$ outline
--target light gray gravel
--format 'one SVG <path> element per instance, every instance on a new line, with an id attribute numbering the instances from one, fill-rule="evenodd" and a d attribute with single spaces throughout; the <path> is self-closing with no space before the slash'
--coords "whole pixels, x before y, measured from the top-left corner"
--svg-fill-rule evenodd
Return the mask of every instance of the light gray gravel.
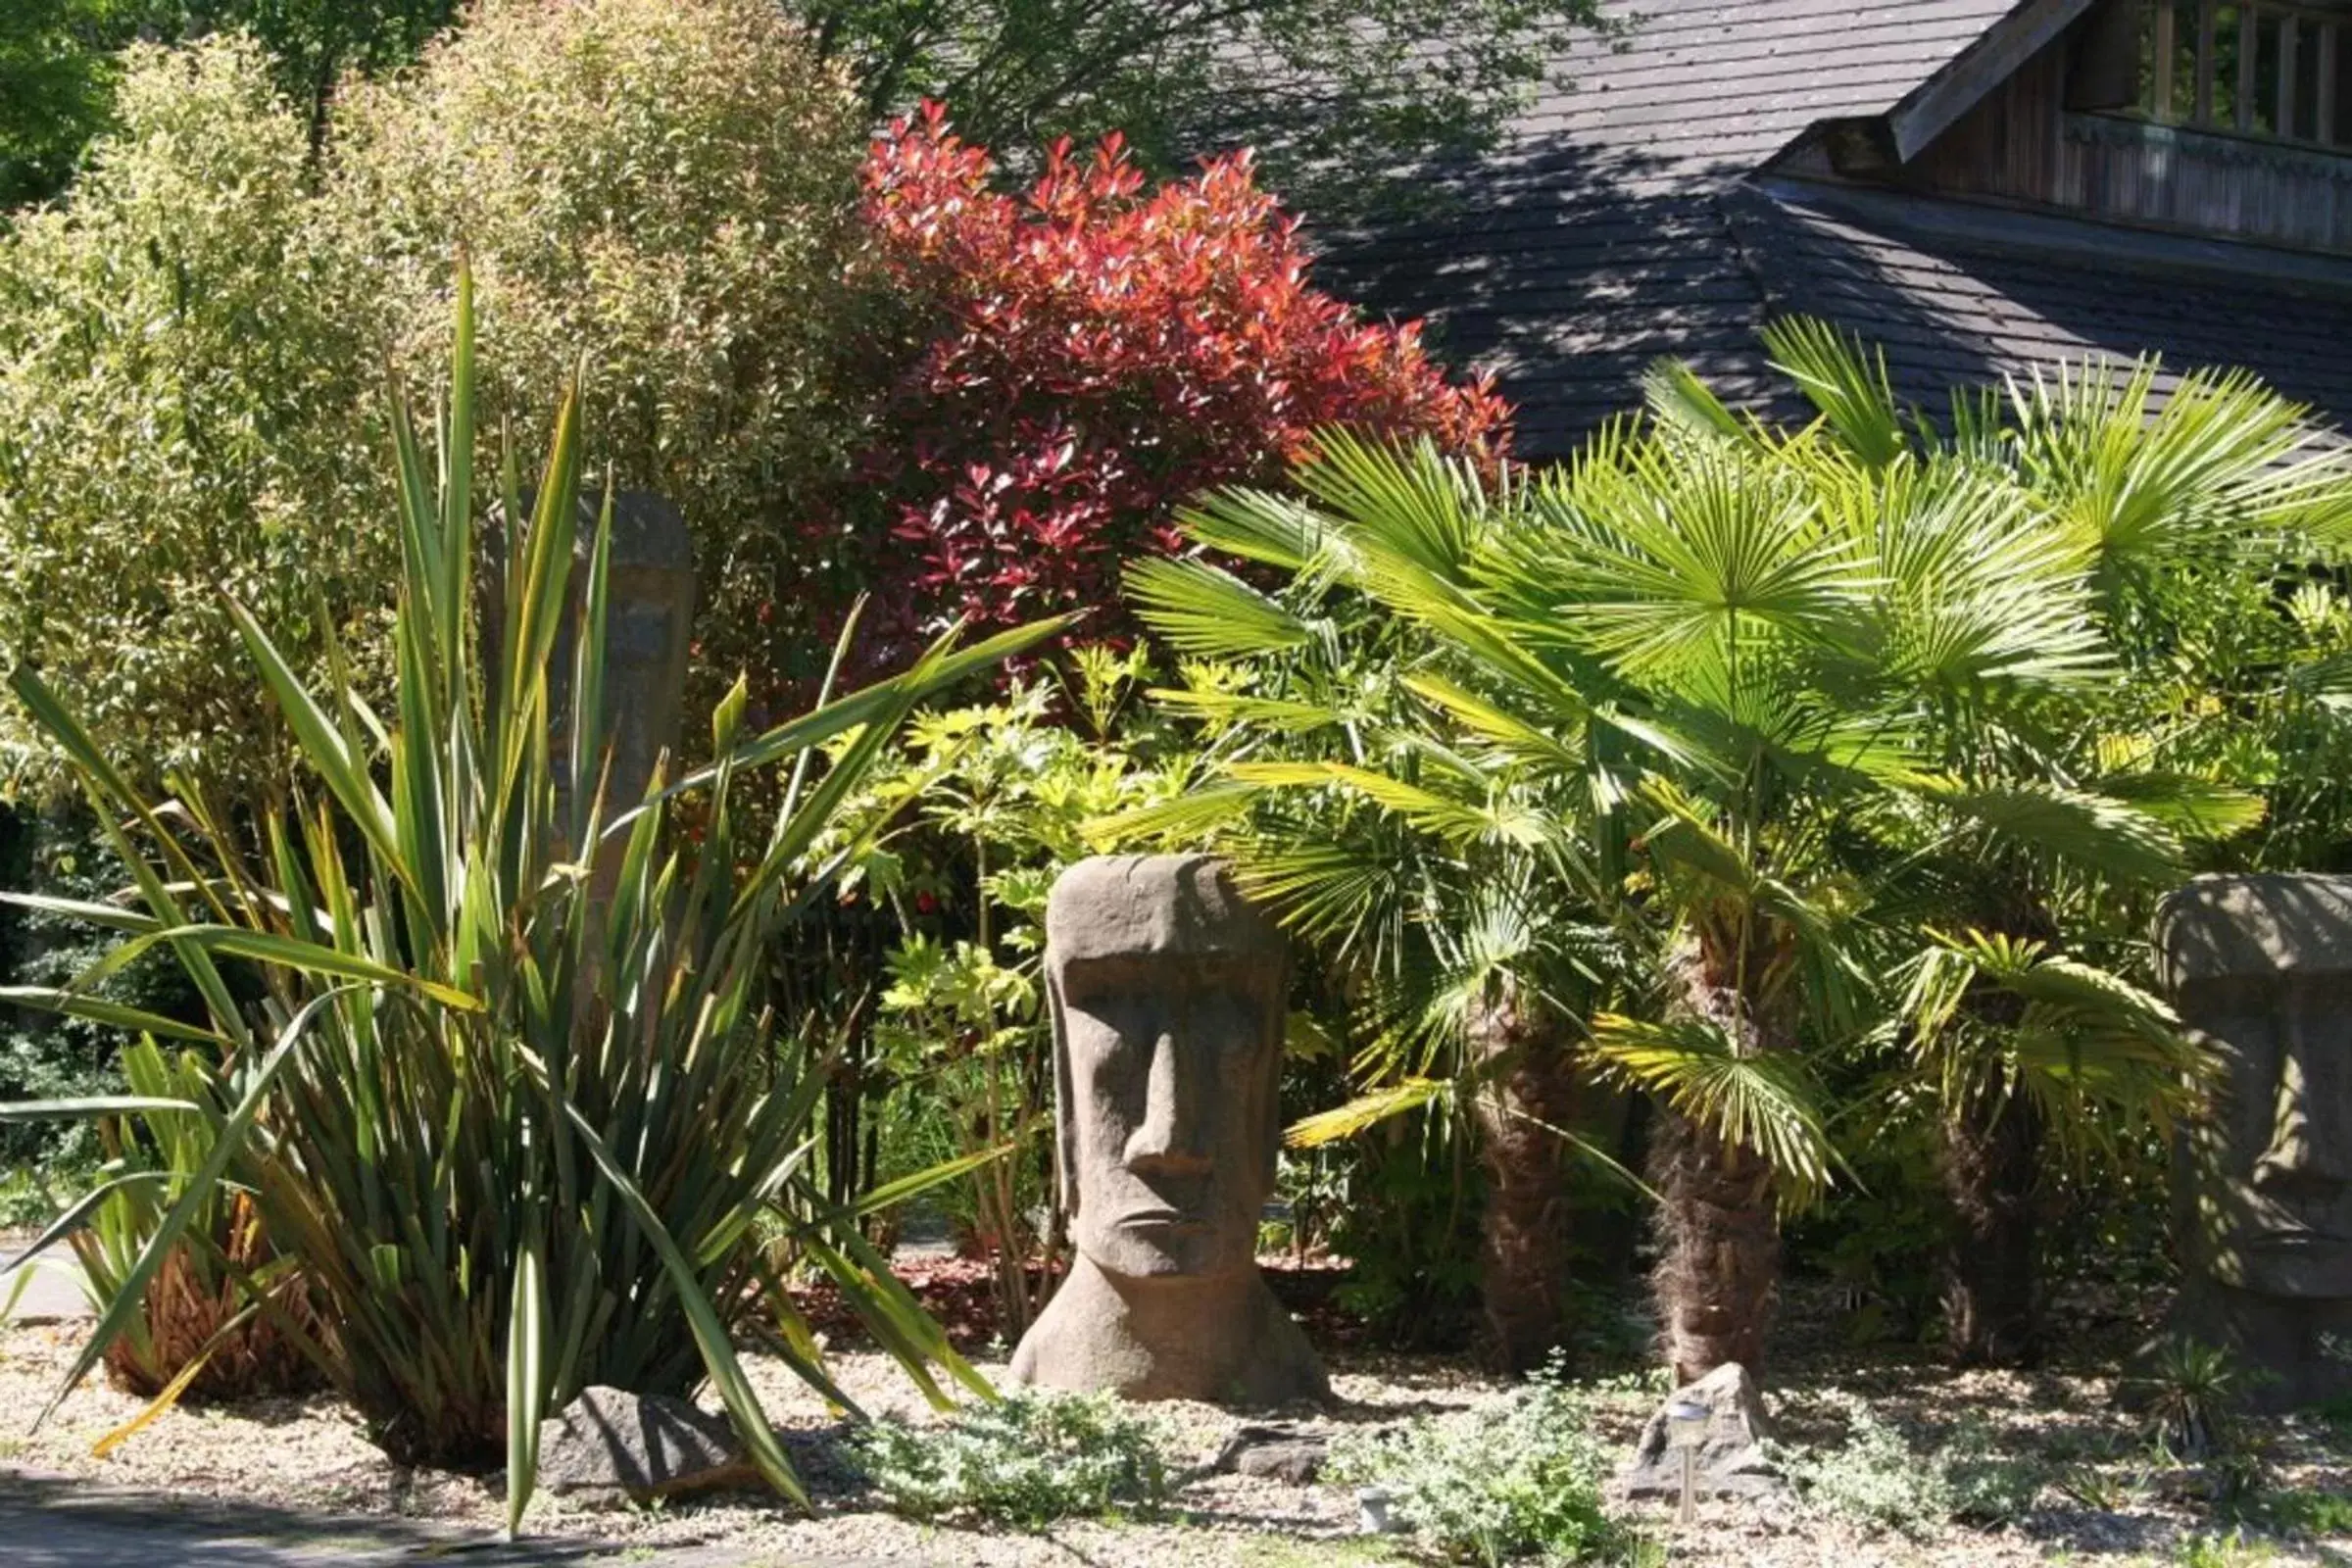
<path id="1" fill-rule="evenodd" d="M 1816 1352 L 1782 1366 L 1774 1415 L 1797 1442 L 1828 1436 L 1833 1416 L 1815 1391 L 1830 1383 L 1867 1397 L 1885 1415 L 1931 1435 L 1970 1411 L 2030 1449 L 2081 1456 L 2053 1467 L 2100 1494 L 2097 1508 L 2049 1488 L 2034 1515 L 1998 1533 L 1950 1528 L 1924 1543 L 1859 1529 L 1788 1501 L 1707 1503 L 1694 1530 L 1677 1532 L 1664 1509 L 1627 1510 L 1663 1544 L 1665 1562 L 1720 1568 L 1945 1568 L 2052 1562 L 2169 1563 L 2197 1517 L 2132 1462 L 2133 1419 L 2115 1409 L 2113 1379 L 2088 1373 L 1954 1374 L 1890 1355 Z M 912 1523 L 865 1508 L 830 1503 L 808 1517 L 774 1499 L 744 1495 L 639 1510 L 591 1509 L 542 1494 L 525 1523 L 533 1535 L 606 1543 L 653 1568 L 690 1561 L 698 1568 L 799 1568 L 821 1561 L 970 1568 L 1345 1568 L 1400 1560 L 1394 1544 L 1353 1537 L 1354 1501 L 1345 1490 L 1214 1475 L 1186 1485 L 1168 1515 L 1144 1521 L 1070 1523 L 1044 1535 Z M 91 1444 L 137 1412 L 141 1403 L 94 1383 L 75 1392 L 37 1434 L 29 1426 L 62 1378 L 86 1324 L 0 1329 L 0 1462 L 157 1494 L 301 1510 L 484 1537 L 501 1515 L 496 1480 L 396 1468 L 366 1443 L 352 1417 L 329 1398 L 261 1401 L 233 1410 L 173 1409 L 104 1461 L 90 1457 Z M 1333 1365 L 1340 1410 L 1314 1419 L 1331 1427 L 1461 1409 L 1496 1385 L 1452 1360 L 1340 1356 Z M 883 1356 L 858 1351 L 834 1358 L 839 1381 L 867 1409 L 921 1416 L 922 1402 Z M 772 1417 L 791 1434 L 829 1427 L 832 1416 L 776 1360 L 755 1355 L 747 1363 Z M 1154 1406 L 1177 1455 L 1204 1463 L 1238 1421 L 1212 1406 Z M 2352 1467 L 2300 1427 L 2286 1433 L 2284 1480 L 2299 1486 L 2352 1491 Z M 2352 1542 L 2281 1544 L 2231 1564 L 2352 1564 Z M 1603 1437 L 1627 1449 L 1653 1397 L 1629 1387 L 1602 1401 Z M 6 1519 L 0 1514 L 0 1561 L 15 1565 Z M 59 1556 L 37 1568 L 84 1568 L 83 1561 Z"/>

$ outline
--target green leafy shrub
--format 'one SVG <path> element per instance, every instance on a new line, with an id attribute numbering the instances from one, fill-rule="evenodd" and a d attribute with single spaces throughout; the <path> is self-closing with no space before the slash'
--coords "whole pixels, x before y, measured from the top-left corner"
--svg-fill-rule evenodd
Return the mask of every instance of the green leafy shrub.
<path id="1" fill-rule="evenodd" d="M 1327 1473 L 1336 1481 L 1388 1489 L 1395 1517 L 1446 1556 L 1491 1566 L 1524 1556 L 1560 1560 L 1618 1559 L 1632 1553 L 1638 1540 L 1602 1509 L 1601 1488 L 1611 1469 L 1610 1454 L 1592 1429 L 1590 1398 L 1549 1373 L 1464 1413 L 1417 1419 L 1395 1431 L 1346 1436 L 1334 1442 Z"/>
<path id="2" fill-rule="evenodd" d="M 318 649 L 321 608 L 357 649 L 380 648 L 382 632 L 348 623 L 377 605 L 396 557 L 388 529 L 350 527 L 358 495 L 389 496 L 368 460 L 362 410 L 376 406 L 367 353 L 310 197 L 308 127 L 274 93 L 268 60 L 245 40 L 219 36 L 174 52 L 140 46 L 128 54 L 112 132 L 99 139 L 68 204 L 25 216 L 0 236 L 0 649 L 34 662 L 119 763 L 263 779 L 282 755 L 283 726 L 243 663 L 223 589 L 299 660 Z M 55 772 L 53 743 L 13 708 L 0 714 L 0 752 L 13 771 Z"/>
<path id="3" fill-rule="evenodd" d="M 1080 1396 L 1017 1389 L 994 1402 L 967 1406 L 940 1425 L 923 1427 L 883 1420 L 858 1434 L 858 1461 L 893 1510 L 923 1520 L 960 1512 L 1034 1529 L 1064 1517 L 1103 1515 L 1117 1508 L 1153 1508 L 1167 1497 L 1171 1484 L 1157 1427 L 1108 1394 Z"/>
<path id="4" fill-rule="evenodd" d="M 982 1164 L 947 1204 L 995 1264 L 1000 1330 L 1016 1339 L 1044 1303 L 1044 1281 L 1029 1270 L 1041 1239 L 1030 1216 L 1052 1199 L 1050 1029 L 1042 1004 L 1043 913 L 1050 889 L 1060 871 L 1090 851 L 1084 825 L 1111 812 L 1169 799 L 1184 787 L 1185 758 L 1164 726 L 1135 719 L 1129 699 L 1150 673 L 1141 654 L 1089 645 L 1073 651 L 1058 685 L 1042 670 L 989 704 L 920 714 L 844 811 L 845 833 L 858 837 L 868 814 L 895 815 L 911 791 L 922 792 L 908 831 L 862 859 L 860 886 L 889 907 L 904 938 L 887 956 L 890 984 L 879 996 L 872 1040 L 879 1062 L 903 1091 L 893 1128 L 901 1135 L 884 1178 L 948 1157 L 978 1158 L 1010 1145 L 1010 1154 Z"/>
<path id="5" fill-rule="evenodd" d="M 486 431 L 510 416 L 526 429 L 550 412 L 533 398 L 587 355 L 586 420 L 621 484 L 658 490 L 680 509 L 695 538 L 703 693 L 710 698 L 741 668 L 758 683 L 775 661 L 802 654 L 787 580 L 801 552 L 793 499 L 835 461 L 849 417 L 835 372 L 836 353 L 855 321 L 846 274 L 856 235 L 857 172 L 865 137 L 844 81 L 771 0 L 487 0 L 410 74 L 349 88 L 336 114 L 330 201 L 339 237 L 365 260 L 364 308 L 383 313 L 409 376 L 427 385 L 444 365 L 451 256 L 466 247 L 481 298 Z"/>
<path id="6" fill-rule="evenodd" d="M 1802 1449 L 1774 1446 L 1775 1458 L 1800 1496 L 1810 1505 L 1858 1524 L 1918 1539 L 1928 1537 L 1954 1521 L 1983 1525 L 2000 1523 L 2032 1508 L 2045 1481 L 2040 1465 L 2000 1453 L 1989 1430 L 1979 1423 L 1964 1423 L 1941 1446 L 1924 1452 L 1857 1396 L 1834 1392 L 1823 1396 L 1845 1421 L 1846 1440 L 1838 1447 Z"/>
<path id="7" fill-rule="evenodd" d="M 32 660 L 121 764 L 188 769 L 245 806 L 270 793 L 293 759 L 275 710 L 247 677 L 221 591 L 249 609 L 299 670 L 316 678 L 327 631 L 340 637 L 368 695 L 390 684 L 382 585 L 396 571 L 396 534 L 350 519 L 386 514 L 393 494 L 381 459 L 390 416 L 377 368 L 387 350 L 413 385 L 433 385 L 445 370 L 453 256 L 469 247 L 483 294 L 484 423 L 544 437 L 550 410 L 532 398 L 589 357 L 590 466 L 673 500 L 694 529 L 699 589 L 697 702 L 713 704 L 731 673 L 808 662 L 786 589 L 803 550 L 794 497 L 830 477 L 855 412 L 836 364 L 858 320 L 851 304 L 861 130 L 843 84 L 770 0 L 491 0 L 414 70 L 389 80 L 348 83 L 322 125 L 280 96 L 268 53 L 239 34 L 128 53 L 106 134 L 61 207 L 25 216 L 0 237 L 0 649 Z M 48 739 L 13 712 L 0 716 L 0 761 L 56 775 Z"/>

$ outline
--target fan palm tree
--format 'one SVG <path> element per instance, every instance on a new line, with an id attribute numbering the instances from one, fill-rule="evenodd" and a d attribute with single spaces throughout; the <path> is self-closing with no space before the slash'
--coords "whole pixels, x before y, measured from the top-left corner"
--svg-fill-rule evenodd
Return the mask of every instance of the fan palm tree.
<path id="1" fill-rule="evenodd" d="M 1777 1208 L 1820 1188 L 1831 1159 L 1795 1051 L 1800 1018 L 1851 1014 L 1852 966 L 1839 948 L 1824 805 L 1899 760 L 1881 736 L 1834 708 L 1828 672 L 1850 662 L 1828 634 L 1862 588 L 1858 572 L 1815 549 L 1813 524 L 1794 488 L 1731 445 L 1666 441 L 1626 428 L 1603 440 L 1562 476 L 1489 492 L 1475 475 L 1429 453 L 1390 455 L 1336 436 L 1295 477 L 1304 499 L 1237 492 L 1212 499 L 1186 520 L 1196 540 L 1366 604 L 1424 654 L 1401 673 L 1416 737 L 1393 756 L 1225 763 L 1229 791 L 1337 790 L 1428 835 L 1466 869 L 1502 858 L 1528 869 L 1527 906 L 1590 909 L 1592 925 L 1669 955 L 1649 1021 L 1617 1011 L 1563 1009 L 1590 1037 L 1581 1054 L 1606 1076 L 1657 1091 L 1669 1111 L 1652 1173 L 1662 1192 L 1667 1251 L 1658 1277 L 1676 1367 L 1690 1377 L 1732 1358 L 1755 1365 L 1777 1267 Z M 1204 562 L 1139 566 L 1131 584 L 1153 627 L 1191 653 L 1279 656 L 1325 635 L 1310 618 Z M 1307 838 L 1276 890 L 1351 921 L 1377 906 L 1378 878 L 1348 878 Z M 1451 1010 L 1457 1037 L 1511 1014 L 1520 994 L 1497 984 Z M 1472 905 L 1456 904 L 1426 923 L 1460 930 Z"/>
<path id="2" fill-rule="evenodd" d="M 1218 835 L 1253 890 L 1322 953 L 1348 998 L 1362 1098 L 1294 1128 L 1293 1143 L 1309 1147 L 1343 1140 L 1394 1115 L 1428 1110 L 1445 1136 L 1469 1139 L 1487 1175 L 1479 1264 L 1483 1351 L 1504 1371 L 1532 1370 L 1564 1342 L 1572 1231 L 1566 1220 L 1567 1165 L 1583 1150 L 1611 1164 L 1577 1133 L 1594 1109 L 1592 1078 L 1575 1060 L 1575 1023 L 1613 988 L 1624 963 L 1581 869 L 1562 860 L 1550 823 L 1571 816 L 1536 798 L 1544 781 L 1485 779 L 1432 740 L 1414 683 L 1439 677 L 1447 656 L 1375 612 L 1361 593 L 1312 571 L 1271 596 L 1199 562 L 1178 567 L 1142 563 L 1134 578 L 1166 639 L 1191 658 L 1188 686 L 1153 694 L 1204 729 L 1213 787 L 1119 819 L 1107 830 L 1121 838 Z M 1424 544 L 1450 561 L 1487 522 L 1475 475 L 1448 466 L 1446 477 L 1469 503 L 1455 535 Z"/>
<path id="3" fill-rule="evenodd" d="M 2051 1143 L 2077 1155 L 2144 1119 L 2162 1123 L 2192 1101 L 2202 1067 L 2162 1004 L 2113 968 L 2137 965 L 2149 896 L 2183 877 L 2190 846 L 2240 832 L 2262 816 L 2262 801 L 2228 784 L 2232 769 L 2204 743 L 2224 672 L 2183 661 L 2181 613 L 2218 586 L 2273 579 L 2279 565 L 2333 554 L 2352 496 L 2341 463 L 2312 453 L 2304 411 L 2243 375 L 2190 374 L 2158 407 L 2156 364 L 2084 366 L 1957 399 L 1943 428 L 1899 408 L 1881 359 L 1817 323 L 1790 320 L 1767 332 L 1775 357 L 1821 412 L 1801 458 L 1827 495 L 1859 496 L 1857 538 L 1883 587 L 1871 630 L 1892 676 L 1916 694 L 1915 749 L 1944 792 L 1969 791 L 1980 807 L 1962 821 L 1931 809 L 1879 814 L 1856 825 L 1879 851 L 1872 894 L 1889 971 L 1911 977 L 1894 1019 L 1904 1076 L 1936 1113 L 1952 1224 L 1945 1294 L 1947 1340 L 1963 1363 L 2030 1361 L 2038 1350 L 2036 1194 Z M 1757 426 L 1736 420 L 1689 378 L 1661 371 L 1653 400 L 1689 426 L 1740 444 L 1777 444 Z"/>
<path id="4" fill-rule="evenodd" d="M 2227 424 L 2259 391 L 2228 379 L 2184 387 L 2179 415 L 2138 422 L 2153 376 L 2087 371 L 2047 386 L 1960 403 L 1949 439 L 1894 415 L 1883 372 L 1824 328 L 1790 322 L 1772 347 L 1822 416 L 1792 433 L 1735 416 L 1683 370 L 1653 377 L 1651 419 L 1612 426 L 1558 472 L 1491 486 L 1427 453 L 1388 454 L 1335 436 L 1294 475 L 1298 496 L 1227 492 L 1187 516 L 1196 542 L 1292 575 L 1288 600 L 1198 560 L 1138 567 L 1130 583 L 1154 627 L 1192 654 L 1231 660 L 1286 660 L 1333 635 L 1302 604 L 1360 603 L 1410 650 L 1401 668 L 1420 739 L 1379 758 L 1227 761 L 1224 784 L 1186 808 L 1206 815 L 1265 790 L 1348 792 L 1471 859 L 1512 854 L 1546 882 L 1552 900 L 1658 955 L 1655 991 L 1636 1006 L 1585 1016 L 1585 1059 L 1604 1077 L 1651 1091 L 1666 1111 L 1651 1153 L 1663 1245 L 1656 1282 L 1672 1363 L 1686 1379 L 1731 1359 L 1757 1366 L 1778 1269 L 1778 1213 L 1823 1190 L 1834 1164 L 1807 1057 L 1839 1042 L 1898 1039 L 1946 1085 L 1955 1145 L 2010 1136 L 2030 1157 L 1981 1163 L 1992 1188 L 2033 1164 L 2034 1121 L 2093 1102 L 2152 1103 L 2184 1062 L 2160 1004 L 2053 941 L 2085 908 L 2114 908 L 2113 891 L 2180 875 L 2180 834 L 2244 820 L 2242 799 L 2098 743 L 2095 716 L 2120 673 L 2107 638 L 2120 594 L 2207 511 L 2308 524 L 2329 507 L 2317 474 L 2247 478 L 2243 460 L 2295 425 L 2271 416 L 2242 440 Z M 1360 918 L 1380 883 L 1337 862 L 1317 867 L 1307 839 L 1290 895 Z M 1223 692 L 1210 700 L 1270 739 L 1312 727 L 1302 715 Z"/>

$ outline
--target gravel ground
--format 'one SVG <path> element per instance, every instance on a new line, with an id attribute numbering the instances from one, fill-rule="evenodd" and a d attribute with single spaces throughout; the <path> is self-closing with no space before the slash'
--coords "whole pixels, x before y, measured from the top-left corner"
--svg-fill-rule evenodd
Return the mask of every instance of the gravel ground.
<path id="1" fill-rule="evenodd" d="M 2115 1373 L 2088 1355 L 2036 1374 L 1952 1373 L 1915 1355 L 1844 1350 L 1826 1330 L 1809 1334 L 1801 1300 L 1783 1319 L 1789 1350 L 1776 1370 L 1775 1420 L 1790 1443 L 1837 1441 L 1835 1390 L 1858 1396 L 1927 1447 L 1966 1418 L 1991 1427 L 2003 1453 L 2035 1457 L 2046 1480 L 2034 1511 L 1996 1532 L 1948 1527 L 1924 1540 L 1858 1528 L 1788 1499 L 1705 1505 L 1693 1530 L 1676 1530 L 1663 1508 L 1625 1507 L 1674 1564 L 1799 1568 L 2054 1562 L 2352 1565 L 2352 1538 L 2265 1537 L 2233 1555 L 2186 1556 L 2188 1538 L 2221 1534 L 2196 1499 L 2197 1472 L 2150 1460 L 2136 1418 L 2117 1408 Z M 593 1509 L 545 1494 L 532 1505 L 531 1528 L 637 1546 L 724 1546 L 746 1561 L 847 1555 L 972 1568 L 1312 1568 L 1407 1560 L 1392 1543 L 1355 1539 L 1353 1496 L 1342 1488 L 1206 1475 L 1186 1484 L 1168 1514 L 1150 1520 L 1073 1523 L 1040 1536 L 902 1522 L 854 1495 L 822 1501 L 814 1518 L 753 1496 L 637 1509 Z M 0 1328 L 0 1461 L 28 1471 L 89 1478 L 117 1487 L 490 1528 L 500 1517 L 496 1479 L 399 1469 L 367 1444 L 350 1414 L 326 1396 L 170 1412 L 102 1461 L 90 1447 L 141 1405 L 94 1381 L 72 1394 L 37 1434 L 32 1423 L 58 1386 L 87 1325 L 70 1323 Z M 1342 1354 L 1333 1358 L 1339 1409 L 1305 1415 L 1303 1424 L 1330 1430 L 1463 1409 L 1497 1386 L 1460 1361 Z M 2278 1485 L 2308 1493 L 2352 1494 L 2352 1439 L 2301 1418 L 2267 1426 Z M 748 1362 L 770 1413 L 796 1445 L 822 1444 L 829 1416 L 778 1361 L 755 1355 Z M 855 1350 L 836 1357 L 838 1379 L 868 1410 L 922 1418 L 924 1406 L 883 1356 Z M 1239 1421 L 1208 1405 L 1156 1406 L 1175 1456 L 1205 1462 Z M 1621 1380 L 1599 1398 L 1603 1435 L 1627 1449 L 1655 1397 Z M 2086 1344 L 2120 1343 L 2093 1315 L 2084 1324 Z"/>

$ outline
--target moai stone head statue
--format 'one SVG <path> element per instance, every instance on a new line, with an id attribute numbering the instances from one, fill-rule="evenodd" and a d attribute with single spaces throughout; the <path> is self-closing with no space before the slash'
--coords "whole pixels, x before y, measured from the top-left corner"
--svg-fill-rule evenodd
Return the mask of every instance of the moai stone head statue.
<path id="1" fill-rule="evenodd" d="M 2209 1111 L 2182 1130 L 2175 1175 L 2176 1238 L 2184 1275 L 2174 1322 L 2178 1331 L 2224 1346 L 2275 1378 L 2253 1391 L 2263 1401 L 2283 1407 L 2352 1390 L 2352 1366 L 2331 1351 L 2329 1340 L 2352 1332 L 2352 878 L 2307 875 L 2204 876 L 2165 901 L 2156 936 L 2163 980 L 2184 1024 L 2216 1056 L 2222 1069 Z"/>
<path id="2" fill-rule="evenodd" d="M 1258 1220 L 1274 1180 L 1287 960 L 1281 931 L 1243 899 L 1223 863 L 1201 856 L 1090 858 L 1064 872 L 1048 903 L 1046 967 L 1055 1053 L 1059 1186 L 1078 1257 L 1070 1276 L 1015 1352 L 1015 1380 L 1126 1395 L 1263 1403 L 1328 1392 L 1312 1350 L 1261 1280 L 1253 1260 Z"/>

